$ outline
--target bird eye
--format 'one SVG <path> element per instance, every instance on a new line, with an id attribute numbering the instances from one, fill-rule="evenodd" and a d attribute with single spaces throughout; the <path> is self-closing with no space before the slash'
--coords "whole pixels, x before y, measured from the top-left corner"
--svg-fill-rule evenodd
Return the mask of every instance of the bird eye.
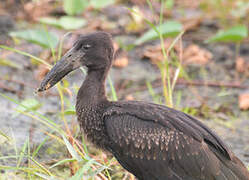
<path id="1" fill-rule="evenodd" d="M 82 46 L 84 50 L 88 50 L 91 46 L 92 45 L 86 44 Z"/>

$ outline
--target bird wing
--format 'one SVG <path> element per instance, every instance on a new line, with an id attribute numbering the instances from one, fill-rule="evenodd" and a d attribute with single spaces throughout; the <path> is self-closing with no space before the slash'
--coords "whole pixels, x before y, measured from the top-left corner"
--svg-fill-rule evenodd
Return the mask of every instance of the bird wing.
<path id="1" fill-rule="evenodd" d="M 231 161 L 232 156 L 231 152 L 228 148 L 217 135 L 213 132 L 205 125 L 195 118 L 187 114 L 182 112 L 162 105 L 151 103 L 140 101 L 122 101 L 120 102 L 114 102 L 112 106 L 108 108 L 104 114 L 104 116 L 112 114 L 124 114 L 136 117 L 143 121 L 150 121 L 159 124 L 165 128 L 171 129 L 175 129 L 190 137 L 200 142 L 205 141 L 209 145 L 214 147 L 218 151 L 225 157 Z"/>
<path id="2" fill-rule="evenodd" d="M 126 169 L 134 174 L 140 179 L 146 179 L 146 177 L 153 177 L 157 179 L 171 178 L 175 180 L 182 179 L 189 179 L 194 180 L 193 176 L 197 179 L 212 179 L 214 175 L 224 180 L 227 175 L 223 174 L 222 168 L 219 160 L 213 151 L 217 151 L 224 159 L 230 160 L 230 153 L 227 148 L 218 137 L 199 121 L 188 115 L 179 111 L 160 105 L 135 101 L 130 102 L 121 102 L 115 103 L 104 112 L 103 116 L 110 141 L 110 150 L 118 160 Z M 231 180 L 236 178 L 232 171 L 226 171 Z M 211 150 L 208 146 L 212 146 Z"/>

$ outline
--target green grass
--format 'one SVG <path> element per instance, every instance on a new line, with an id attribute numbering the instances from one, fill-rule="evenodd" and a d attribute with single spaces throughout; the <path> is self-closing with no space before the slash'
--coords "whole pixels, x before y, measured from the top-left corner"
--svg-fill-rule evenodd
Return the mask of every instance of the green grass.
<path id="1" fill-rule="evenodd" d="M 160 41 L 163 57 L 162 61 L 161 61 L 157 63 L 157 67 L 159 68 L 161 74 L 161 78 L 163 91 L 163 95 L 165 102 L 166 105 L 170 107 L 174 107 L 173 98 L 173 93 L 176 82 L 182 69 L 181 62 L 181 57 L 182 55 L 179 56 L 177 65 L 174 71 L 175 71 L 173 77 L 170 73 L 170 69 L 175 67 L 169 62 L 170 58 L 170 53 L 172 49 L 176 44 L 179 40 L 181 44 L 181 38 L 184 33 L 184 31 L 178 34 L 168 49 L 165 48 L 164 39 L 164 35 L 163 35 L 161 26 L 163 23 L 163 16 L 165 4 L 166 1 L 162 0 L 161 0 L 160 17 L 159 21 L 158 26 L 154 24 L 138 12 L 134 10 L 129 8 L 130 12 L 138 15 L 143 17 L 145 21 L 156 33 L 160 40 Z M 150 8 L 151 12 L 155 12 L 153 8 L 152 4 L 150 0 L 147 0 L 147 3 Z M 152 88 L 153 87 L 150 87 L 150 93 Z"/>

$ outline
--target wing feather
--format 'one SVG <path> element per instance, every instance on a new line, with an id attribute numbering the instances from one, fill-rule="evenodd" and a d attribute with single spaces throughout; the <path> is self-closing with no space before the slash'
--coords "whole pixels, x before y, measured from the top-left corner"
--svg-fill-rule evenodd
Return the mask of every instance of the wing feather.
<path id="1" fill-rule="evenodd" d="M 218 174 L 219 168 L 218 159 L 207 149 L 203 149 L 202 144 L 191 137 L 187 136 L 175 129 L 170 129 L 159 124 L 141 120 L 136 117 L 129 115 L 114 115 L 110 116 L 106 116 L 105 121 L 107 132 L 110 138 L 111 144 L 111 151 L 126 169 L 142 179 L 146 177 L 164 178 L 173 177 L 182 177 L 180 178 L 196 177 L 196 179 L 200 179 L 203 177 L 207 178 L 211 174 Z M 145 175 L 141 169 L 147 169 L 146 173 Z M 143 174 L 141 178 L 139 173 Z"/>
<path id="2" fill-rule="evenodd" d="M 190 180 L 198 180 L 202 179 L 219 180 L 227 179 L 232 180 L 243 179 L 247 180 L 247 173 L 241 162 L 232 154 L 218 136 L 198 120 L 182 112 L 160 105 L 136 101 L 128 102 L 114 102 L 103 114 L 104 121 L 106 126 L 107 133 L 110 139 L 110 150 L 121 164 L 124 167 L 135 175 L 139 179 L 145 180 L 154 179 L 162 180 L 166 179 L 173 180 L 179 179 Z"/>

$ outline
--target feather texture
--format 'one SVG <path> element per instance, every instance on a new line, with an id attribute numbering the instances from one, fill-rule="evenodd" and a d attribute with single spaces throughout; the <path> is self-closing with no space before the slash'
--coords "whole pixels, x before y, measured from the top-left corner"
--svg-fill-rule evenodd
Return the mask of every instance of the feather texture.
<path id="1" fill-rule="evenodd" d="M 187 180 L 185 179 L 198 180 L 202 179 L 209 180 L 223 179 L 232 180 L 249 180 L 246 176 L 246 169 L 239 168 L 242 163 L 229 151 L 227 147 L 220 139 L 220 138 L 203 124 L 194 118 L 182 112 L 163 106 L 151 103 L 147 103 L 135 101 L 125 102 L 113 102 L 111 106 L 104 112 L 103 117 L 110 142 L 110 150 L 122 165 L 128 170 L 134 174 L 140 179 L 144 180 L 151 179 L 175 179 Z M 234 168 L 227 167 L 230 162 Z"/>

